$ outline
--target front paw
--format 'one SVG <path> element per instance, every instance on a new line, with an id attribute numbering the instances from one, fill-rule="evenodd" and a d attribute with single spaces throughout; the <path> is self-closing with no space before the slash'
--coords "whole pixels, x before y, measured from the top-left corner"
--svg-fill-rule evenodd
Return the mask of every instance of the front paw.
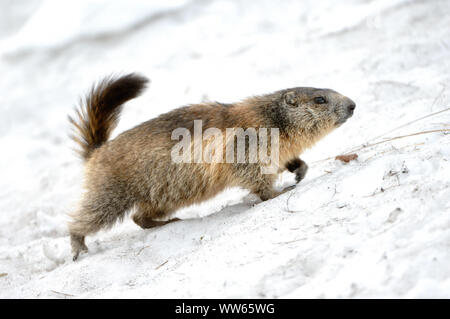
<path id="1" fill-rule="evenodd" d="M 302 180 L 303 180 L 307 172 L 308 168 L 307 164 L 302 160 L 299 161 L 301 161 L 300 166 L 292 172 L 296 174 L 296 183 L 298 183 Z"/>
<path id="2" fill-rule="evenodd" d="M 287 170 L 288 170 L 296 175 L 296 183 L 299 183 L 305 176 L 308 169 L 307 165 L 304 161 L 299 158 L 296 158 L 292 160 L 286 165 Z"/>

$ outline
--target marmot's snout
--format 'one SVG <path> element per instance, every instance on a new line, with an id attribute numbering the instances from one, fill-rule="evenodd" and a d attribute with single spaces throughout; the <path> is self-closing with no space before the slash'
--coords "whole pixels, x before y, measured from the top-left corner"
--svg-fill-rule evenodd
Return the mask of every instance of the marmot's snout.
<path id="1" fill-rule="evenodd" d="M 352 116 L 354 111 L 356 107 L 356 105 L 353 101 L 349 99 L 349 103 L 346 108 L 347 108 L 347 112 L 349 116 L 347 117 L 351 117 Z"/>
<path id="2" fill-rule="evenodd" d="M 339 108 L 340 110 L 338 113 L 340 117 L 338 123 L 336 124 L 340 125 L 346 122 L 353 114 L 356 107 L 356 105 L 354 101 L 346 97 L 345 97 L 341 107 Z"/>

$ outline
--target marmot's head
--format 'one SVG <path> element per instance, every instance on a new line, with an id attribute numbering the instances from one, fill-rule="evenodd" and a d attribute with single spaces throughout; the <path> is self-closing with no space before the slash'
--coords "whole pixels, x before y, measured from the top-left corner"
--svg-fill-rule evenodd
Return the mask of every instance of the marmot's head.
<path id="1" fill-rule="evenodd" d="M 290 128 L 301 128 L 306 129 L 315 128 L 319 128 L 333 129 L 343 124 L 348 118 L 352 116 L 356 106 L 354 101 L 330 89 L 322 89 L 307 87 L 298 87 L 296 88 L 288 89 L 277 92 L 279 104 L 278 105 L 282 110 L 284 119 Z"/>

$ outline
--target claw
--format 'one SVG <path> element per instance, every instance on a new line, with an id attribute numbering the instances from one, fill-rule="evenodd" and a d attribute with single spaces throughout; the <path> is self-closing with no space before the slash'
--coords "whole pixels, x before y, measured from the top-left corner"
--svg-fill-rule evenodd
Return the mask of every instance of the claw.
<path id="1" fill-rule="evenodd" d="M 72 249 L 73 257 L 73 261 L 75 261 L 77 260 L 80 253 L 82 252 L 86 252 L 88 251 L 88 247 L 86 246 L 84 241 L 85 237 L 80 235 L 71 234 L 70 236 Z"/>
<path id="2" fill-rule="evenodd" d="M 293 185 L 289 186 L 283 189 L 282 193 L 284 193 L 292 190 L 295 189 L 296 185 Z"/>
<path id="3" fill-rule="evenodd" d="M 302 180 L 303 180 L 307 172 L 308 168 L 307 164 L 304 161 L 300 160 L 301 162 L 299 167 L 295 170 L 296 178 L 296 183 L 298 183 Z"/>

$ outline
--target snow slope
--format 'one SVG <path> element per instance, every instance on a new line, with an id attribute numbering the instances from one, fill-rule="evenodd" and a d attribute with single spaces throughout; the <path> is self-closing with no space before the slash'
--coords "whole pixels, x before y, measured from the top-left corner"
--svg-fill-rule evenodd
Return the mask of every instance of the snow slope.
<path id="1" fill-rule="evenodd" d="M 450 110 L 419 120 L 419 118 L 450 108 L 450 1 L 375 1 L 361 0 L 335 1 L 279 1 L 215 1 L 198 0 L 156 1 L 76 1 L 68 2 L 35 0 L 26 2 L 0 1 L 0 110 L 0 298 L 167 297 L 276 297 L 298 298 L 450 297 Z M 203 204 L 176 212 L 185 220 L 150 230 L 141 230 L 129 220 L 86 240 L 91 252 L 72 263 L 65 217 L 81 194 L 82 163 L 74 156 L 68 136 L 69 127 L 66 116 L 92 82 L 110 73 L 138 71 L 151 78 L 150 88 L 142 97 L 127 104 L 116 134 L 142 121 L 179 106 L 208 99 L 227 102 L 292 86 L 330 87 L 352 98 L 358 104 L 353 118 L 302 156 L 311 165 L 307 176 L 295 190 L 262 204 L 245 190 L 232 189 Z M 346 165 L 333 159 L 335 155 L 354 151 L 360 156 Z M 294 179 L 286 172 L 278 184 L 289 185 Z M 393 140 L 385 139 L 426 131 L 434 131 Z"/>

